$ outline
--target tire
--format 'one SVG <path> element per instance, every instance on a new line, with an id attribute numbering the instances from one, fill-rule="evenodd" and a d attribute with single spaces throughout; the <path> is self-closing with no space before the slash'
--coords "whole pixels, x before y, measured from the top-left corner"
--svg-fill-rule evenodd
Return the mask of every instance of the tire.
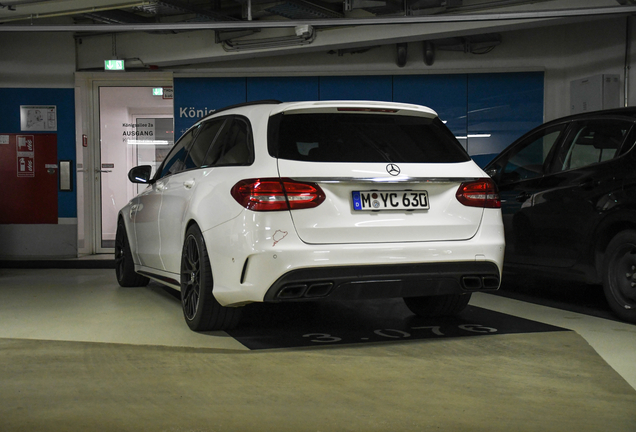
<path id="1" fill-rule="evenodd" d="M 416 297 L 408 297 L 403 299 L 406 305 L 415 315 L 423 317 L 434 317 L 454 315 L 459 313 L 465 309 L 469 302 L 471 297 L 470 293 L 466 294 L 460 294 Z"/>
<path id="2" fill-rule="evenodd" d="M 611 240 L 606 250 L 603 265 L 603 285 L 605 296 L 609 305 L 612 310 L 618 317 L 627 322 L 636 323 L 636 230 L 628 230 L 619 233 Z"/>
<path id="3" fill-rule="evenodd" d="M 213 295 L 213 281 L 211 267 L 203 236 L 198 226 L 194 225 L 187 230 L 182 251 L 181 270 L 181 295 L 184 317 L 191 330 L 196 331 L 227 330 L 235 327 L 238 323 L 242 310 L 241 308 L 224 307 L 220 305 Z"/>
<path id="4" fill-rule="evenodd" d="M 119 218 L 116 232 L 115 247 L 115 267 L 117 280 L 120 286 L 125 287 L 142 287 L 148 285 L 150 279 L 136 273 L 124 222 Z"/>

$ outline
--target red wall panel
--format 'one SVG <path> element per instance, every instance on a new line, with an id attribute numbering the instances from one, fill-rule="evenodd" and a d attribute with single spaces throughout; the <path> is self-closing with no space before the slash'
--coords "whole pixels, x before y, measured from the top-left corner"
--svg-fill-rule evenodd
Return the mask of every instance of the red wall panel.
<path id="1" fill-rule="evenodd" d="M 51 166 L 57 166 L 57 134 L 6 134 L 0 133 L 0 224 L 58 224 L 58 169 Z"/>

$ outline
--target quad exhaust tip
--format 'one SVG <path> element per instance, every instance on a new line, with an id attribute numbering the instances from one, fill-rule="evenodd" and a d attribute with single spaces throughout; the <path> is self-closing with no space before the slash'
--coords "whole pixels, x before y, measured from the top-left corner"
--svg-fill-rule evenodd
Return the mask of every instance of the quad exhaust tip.
<path id="1" fill-rule="evenodd" d="M 333 282 L 317 282 L 315 283 L 306 283 L 290 284 L 285 286 L 278 292 L 277 297 L 279 299 L 286 300 L 293 299 L 326 297 L 331 291 L 334 285 Z"/>
<path id="2" fill-rule="evenodd" d="M 461 278 L 462 286 L 465 289 L 470 291 L 483 290 L 493 290 L 499 288 L 500 282 L 499 278 L 495 276 L 488 276 L 470 275 L 468 276 L 464 276 Z"/>

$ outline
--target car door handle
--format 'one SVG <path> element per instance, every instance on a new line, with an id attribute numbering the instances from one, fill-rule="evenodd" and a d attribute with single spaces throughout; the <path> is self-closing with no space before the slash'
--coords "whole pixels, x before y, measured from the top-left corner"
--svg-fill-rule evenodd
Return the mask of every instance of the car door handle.
<path id="1" fill-rule="evenodd" d="M 600 181 L 597 181 L 593 179 L 587 179 L 585 180 L 579 184 L 579 188 L 580 187 L 587 190 L 592 189 L 600 184 Z"/>
<path id="2" fill-rule="evenodd" d="M 515 200 L 519 202 L 523 202 L 527 200 L 530 196 L 526 191 L 522 192 L 515 197 Z"/>
<path id="3" fill-rule="evenodd" d="M 194 186 L 195 182 L 195 180 L 184 181 L 184 186 L 186 189 L 190 189 Z"/>

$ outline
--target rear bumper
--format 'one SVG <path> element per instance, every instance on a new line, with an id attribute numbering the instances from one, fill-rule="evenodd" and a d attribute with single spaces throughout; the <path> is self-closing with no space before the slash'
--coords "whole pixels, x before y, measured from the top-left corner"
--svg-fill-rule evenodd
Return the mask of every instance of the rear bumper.
<path id="1" fill-rule="evenodd" d="M 271 302 L 314 300 L 322 298 L 355 300 L 353 299 L 363 299 L 409 297 L 467 293 L 471 292 L 498 289 L 500 282 L 499 268 L 493 262 L 476 262 L 428 263 L 389 265 L 364 265 L 323 268 L 319 267 L 293 270 L 280 277 L 265 294 L 264 301 Z"/>
<path id="2" fill-rule="evenodd" d="M 498 286 L 493 277 L 499 280 L 503 263 L 504 237 L 500 211 L 486 209 L 480 228 L 474 237 L 465 241 L 383 243 L 318 245 L 304 244 L 296 235 L 289 215 L 281 212 L 264 213 L 257 218 L 251 212 L 203 233 L 212 265 L 215 298 L 224 306 L 240 306 L 253 302 L 290 300 L 296 295 L 297 299 L 322 297 L 337 298 L 385 298 L 459 293 Z M 285 291 L 281 299 L 280 290 L 290 284 L 300 285 Z"/>

